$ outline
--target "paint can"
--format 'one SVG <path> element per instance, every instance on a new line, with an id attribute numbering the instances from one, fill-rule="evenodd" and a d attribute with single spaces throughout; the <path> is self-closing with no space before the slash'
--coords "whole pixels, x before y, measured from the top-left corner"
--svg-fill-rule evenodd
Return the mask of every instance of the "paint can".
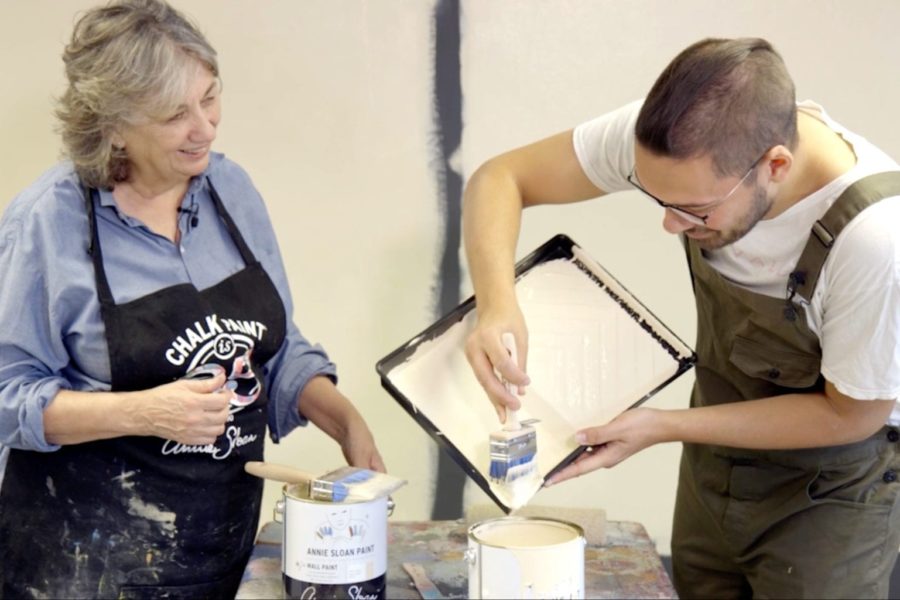
<path id="1" fill-rule="evenodd" d="M 387 519 L 393 510 L 394 503 L 388 496 L 366 501 L 325 502 L 309 499 L 308 486 L 304 484 L 286 484 L 283 489 L 283 499 L 276 503 L 275 520 L 283 523 L 282 564 L 285 597 L 326 599 L 351 598 L 362 600 L 381 599 L 385 598 L 387 562 Z"/>
<path id="2" fill-rule="evenodd" d="M 584 532 L 578 525 L 555 519 L 531 517 L 501 517 L 476 523 L 469 528 L 466 556 L 468 564 L 470 598 L 584 598 Z"/>

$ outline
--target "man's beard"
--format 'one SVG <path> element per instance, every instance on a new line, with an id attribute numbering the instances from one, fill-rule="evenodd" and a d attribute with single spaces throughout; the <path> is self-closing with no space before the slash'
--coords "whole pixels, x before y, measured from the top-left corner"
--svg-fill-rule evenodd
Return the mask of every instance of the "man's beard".
<path id="1" fill-rule="evenodd" d="M 716 250 L 733 243 L 745 236 L 770 210 L 774 201 L 768 197 L 765 189 L 758 184 L 754 189 L 752 200 L 749 210 L 745 213 L 734 227 L 725 231 L 714 231 L 701 226 L 692 228 L 687 231 L 710 233 L 711 235 L 698 239 L 692 239 L 702 250 Z"/>

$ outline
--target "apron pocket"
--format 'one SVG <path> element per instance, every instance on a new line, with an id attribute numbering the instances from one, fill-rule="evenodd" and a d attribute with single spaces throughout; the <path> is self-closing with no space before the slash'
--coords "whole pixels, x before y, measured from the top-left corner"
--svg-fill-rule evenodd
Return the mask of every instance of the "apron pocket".
<path id="1" fill-rule="evenodd" d="M 900 470 L 900 457 L 892 453 L 886 456 L 873 455 L 872 457 L 842 465 L 822 465 L 818 475 L 810 484 L 807 490 L 810 500 L 816 503 L 825 503 L 892 508 L 897 502 L 897 498 L 900 493 L 900 482 L 896 481 L 896 475 Z"/>
<path id="2" fill-rule="evenodd" d="M 777 347 L 744 337 L 736 336 L 729 359 L 740 371 L 751 377 L 765 380 L 780 386 L 795 388 L 807 388 L 813 386 L 819 378 L 821 362 L 818 356 Z"/>
<path id="3" fill-rule="evenodd" d="M 808 487 L 816 475 L 815 471 L 811 472 L 801 469 L 783 466 L 764 461 L 746 460 L 737 459 L 733 463 L 729 479 L 729 496 L 735 500 L 744 501 L 761 502 L 772 499 L 776 494 L 784 497 L 777 502 L 782 503 L 786 499 L 794 496 L 799 492 L 802 496 L 802 490 Z"/>

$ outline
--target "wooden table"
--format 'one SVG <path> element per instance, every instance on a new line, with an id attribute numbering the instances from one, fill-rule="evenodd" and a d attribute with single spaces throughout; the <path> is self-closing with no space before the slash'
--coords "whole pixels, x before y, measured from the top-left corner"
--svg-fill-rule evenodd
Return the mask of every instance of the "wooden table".
<path id="1" fill-rule="evenodd" d="M 468 598 L 467 565 L 463 557 L 467 546 L 467 525 L 458 521 L 388 522 L 388 562 L 386 598 L 421 598 L 401 564 L 405 562 L 420 563 L 427 575 L 446 598 Z M 585 589 L 587 598 L 678 598 L 650 538 L 640 523 L 611 521 L 607 523 L 605 544 L 601 545 L 587 545 L 585 549 Z M 237 599 L 284 599 L 281 567 L 282 525 L 270 521 L 261 530 L 237 593 Z"/>

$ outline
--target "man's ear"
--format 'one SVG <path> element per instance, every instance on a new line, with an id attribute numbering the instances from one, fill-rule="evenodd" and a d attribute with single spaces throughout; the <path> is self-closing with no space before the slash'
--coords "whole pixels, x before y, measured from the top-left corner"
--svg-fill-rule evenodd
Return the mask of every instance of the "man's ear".
<path id="1" fill-rule="evenodd" d="M 785 180 L 793 165 L 793 155 L 787 147 L 782 145 L 778 145 L 771 148 L 764 156 L 761 162 L 761 166 L 768 171 L 769 178 L 773 182 L 780 183 Z"/>

